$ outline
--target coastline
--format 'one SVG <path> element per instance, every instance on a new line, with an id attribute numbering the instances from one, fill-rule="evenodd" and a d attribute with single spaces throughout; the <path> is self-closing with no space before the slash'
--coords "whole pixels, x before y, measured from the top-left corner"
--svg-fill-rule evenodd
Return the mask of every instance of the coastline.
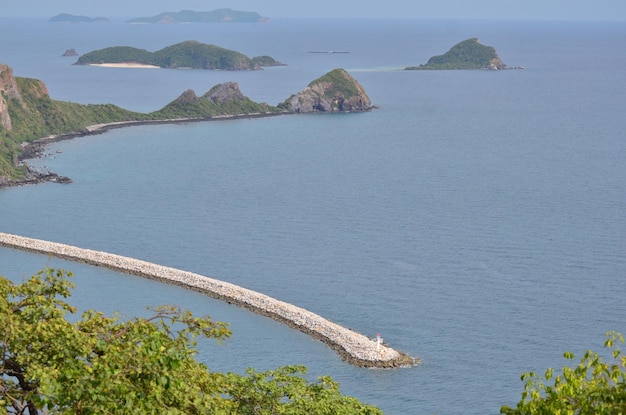
<path id="1" fill-rule="evenodd" d="M 80 248 L 73 246 L 4 233 L 0 233 L 0 246 L 32 252 L 46 254 L 69 260 L 108 268 L 115 271 L 138 276 L 191 289 L 238 306 L 243 307 L 297 329 L 325 343 L 340 354 L 345 361 L 356 366 L 370 368 L 394 368 L 414 366 L 420 362 L 419 360 L 351 330 L 341 326 L 307 310 L 254 291 L 229 283 L 197 274 L 144 261 L 109 253 Z"/>
<path id="2" fill-rule="evenodd" d="M 360 112 L 369 111 L 375 108 L 361 86 L 343 68 L 336 68 L 311 83 L 307 88 L 274 107 L 265 103 L 259 104 L 250 100 L 242 94 L 237 83 L 229 82 L 216 85 L 202 97 L 198 98 L 193 90 L 187 90 L 175 100 L 157 112 L 145 114 L 137 113 L 112 114 L 103 119 L 127 118 L 128 120 L 87 126 L 82 126 L 90 121 L 82 121 L 75 124 L 80 130 L 54 134 L 27 142 L 22 140 L 21 150 L 12 150 L 12 160 L 3 161 L 3 173 L 0 177 L 0 188 L 55 181 L 65 183 L 73 182 L 70 178 L 62 177 L 48 171 L 43 172 L 32 168 L 23 161 L 43 156 L 45 146 L 52 142 L 93 134 L 99 134 L 114 128 L 146 124 L 182 123 L 202 121 L 266 117 L 278 115 L 323 112 Z M 37 106 L 33 111 L 43 118 L 39 121 L 49 125 L 48 131 L 53 132 L 63 129 L 67 122 L 59 118 L 60 124 L 47 119 L 50 115 L 43 114 Z M 93 66 L 139 68 L 157 68 L 156 66 L 134 62 L 89 64 Z M 26 89 L 36 96 L 35 101 L 48 94 L 45 85 L 36 79 L 37 85 Z M 18 91 L 17 83 L 13 77 L 11 68 L 7 67 L 10 90 Z M 218 110 L 204 107 L 196 102 L 205 98 L 212 102 L 208 105 L 218 105 Z M 0 111 L 3 120 L 11 121 L 7 104 Z M 211 115 L 215 112 L 229 112 L 251 111 L 237 114 Z M 229 104 L 230 100 L 244 100 L 242 105 Z M 19 139 L 11 137 L 11 144 L 16 145 Z M 336 83 L 342 87 L 336 91 L 331 88 Z M 152 119 L 157 116 L 178 118 Z M 88 120 L 98 120 L 93 114 Z M 314 82 L 320 88 L 311 88 Z M 63 116 L 72 116 L 71 111 Z M 174 110 L 170 109 L 169 105 L 174 105 Z M 187 114 L 197 114 L 191 118 Z"/>
<path id="3" fill-rule="evenodd" d="M 111 68 L 130 68 L 153 69 L 161 69 L 161 67 L 153 65 L 136 63 L 130 62 L 126 62 L 122 63 L 112 63 L 90 64 L 86 66 L 104 67 Z"/>
<path id="4" fill-rule="evenodd" d="M 87 126 L 83 130 L 51 135 L 40 138 L 24 145 L 23 150 L 18 159 L 19 163 L 23 163 L 29 160 L 44 157 L 46 146 L 52 143 L 85 136 L 103 134 L 113 129 L 145 125 L 178 124 L 184 124 L 194 122 L 263 118 L 283 115 L 294 114 L 291 112 L 281 112 L 251 113 L 246 114 L 222 115 L 210 117 L 165 119 L 157 120 L 143 120 L 121 121 Z M 71 178 L 59 175 L 53 172 L 47 171 L 40 171 L 31 168 L 26 164 L 26 174 L 23 180 L 0 180 L 0 189 L 28 185 L 32 185 L 50 182 L 67 184 L 72 182 Z"/>

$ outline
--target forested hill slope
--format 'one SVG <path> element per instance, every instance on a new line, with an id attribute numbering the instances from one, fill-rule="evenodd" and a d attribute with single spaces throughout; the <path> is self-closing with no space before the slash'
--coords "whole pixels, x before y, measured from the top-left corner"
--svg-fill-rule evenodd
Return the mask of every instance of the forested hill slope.
<path id="1" fill-rule="evenodd" d="M 114 105 L 88 105 L 52 100 L 44 83 L 35 79 L 14 77 L 11 67 L 0 63 L 0 186 L 10 180 L 23 178 L 27 172 L 25 168 L 17 166 L 20 158 L 28 144 L 36 139 L 51 135 L 83 130 L 89 125 L 126 120 L 139 120 L 146 119 L 147 115 L 125 110 Z"/>
<path id="2" fill-rule="evenodd" d="M 431 57 L 427 63 L 417 66 L 406 67 L 407 70 L 452 70 L 475 69 L 490 69 L 492 70 L 505 69 L 506 65 L 501 61 L 494 47 L 482 45 L 477 38 L 471 38 L 457 44 L 444 54 Z"/>
<path id="3" fill-rule="evenodd" d="M 185 41 L 154 52 L 128 46 L 120 46 L 110 47 L 86 53 L 79 58 L 75 65 L 82 65 L 116 63 L 134 63 L 157 66 L 163 68 L 184 68 L 226 70 L 257 70 L 264 66 L 276 66 L 282 64 L 268 56 L 263 56 L 251 58 L 241 53 L 214 45 L 206 44 L 195 41 Z"/>

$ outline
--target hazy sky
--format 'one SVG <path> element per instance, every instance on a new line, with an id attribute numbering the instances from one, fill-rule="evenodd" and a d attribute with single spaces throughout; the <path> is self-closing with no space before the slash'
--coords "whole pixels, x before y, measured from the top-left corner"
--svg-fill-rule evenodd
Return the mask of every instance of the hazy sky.
<path id="1" fill-rule="evenodd" d="M 349 18 L 373 17 L 442 18 L 494 19 L 523 19 L 626 20 L 626 0 L 620 0 L 311 0 L 121 0 L 0 0 L 3 4 L 0 10 L 0 16 L 35 16 L 50 17 L 62 12 L 93 17 L 134 17 L 155 15 L 164 11 L 177 11 L 183 9 L 199 11 L 207 11 L 219 8 L 231 8 L 237 10 L 255 11 L 266 17 L 326 17 Z"/>

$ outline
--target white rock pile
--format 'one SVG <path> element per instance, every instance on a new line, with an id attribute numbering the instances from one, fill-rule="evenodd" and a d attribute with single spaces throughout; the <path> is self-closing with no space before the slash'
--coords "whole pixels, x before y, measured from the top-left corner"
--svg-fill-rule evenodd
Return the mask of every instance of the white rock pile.
<path id="1" fill-rule="evenodd" d="M 113 270 L 140 276 L 177 285 L 203 292 L 209 295 L 250 309 L 255 312 L 268 316 L 296 328 L 321 340 L 340 353 L 344 359 L 353 364 L 365 367 L 398 367 L 416 364 L 418 360 L 358 333 L 327 320 L 309 311 L 266 295 L 225 282 L 197 274 L 140 260 L 109 253 L 80 248 L 73 246 L 4 233 L 0 233 L 0 245 L 2 246 L 51 255 L 66 259 L 109 268 Z"/>

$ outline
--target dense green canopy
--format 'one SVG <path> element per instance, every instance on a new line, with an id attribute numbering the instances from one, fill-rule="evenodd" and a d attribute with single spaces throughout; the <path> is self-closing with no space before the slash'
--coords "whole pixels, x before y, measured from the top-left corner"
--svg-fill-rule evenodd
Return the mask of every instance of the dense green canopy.
<path id="1" fill-rule="evenodd" d="M 606 335 L 604 347 L 609 349 L 612 360 L 606 361 L 597 353 L 590 350 L 586 351 L 577 366 L 573 368 L 566 366 L 561 369 L 560 373 L 556 374 L 554 369 L 548 368 L 543 376 L 534 372 L 528 372 L 521 375 L 525 385 L 520 402 L 513 408 L 506 406 L 501 407 L 501 413 L 509 415 L 547 415 L 552 414 L 575 415 L 622 415 L 626 413 L 626 357 L 621 353 L 620 345 L 624 343 L 624 338 L 620 333 L 610 332 Z M 574 360 L 574 353 L 566 352 L 563 356 L 568 360 Z"/>
<path id="2" fill-rule="evenodd" d="M 17 285 L 0 276 L 0 395 L 0 414 L 212 414 L 381 414 L 381 410 L 340 393 L 338 384 L 328 377 L 322 377 L 312 383 L 305 378 L 306 368 L 299 366 L 290 366 L 264 372 L 250 369 L 246 375 L 213 372 L 205 365 L 195 360 L 197 336 L 213 338 L 219 342 L 232 335 L 226 324 L 194 316 L 190 312 L 167 306 L 154 309 L 152 317 L 123 320 L 118 316 L 108 317 L 97 311 L 85 311 L 80 318 L 66 316 L 77 310 L 65 301 L 73 287 L 67 272 L 48 269 Z"/>

